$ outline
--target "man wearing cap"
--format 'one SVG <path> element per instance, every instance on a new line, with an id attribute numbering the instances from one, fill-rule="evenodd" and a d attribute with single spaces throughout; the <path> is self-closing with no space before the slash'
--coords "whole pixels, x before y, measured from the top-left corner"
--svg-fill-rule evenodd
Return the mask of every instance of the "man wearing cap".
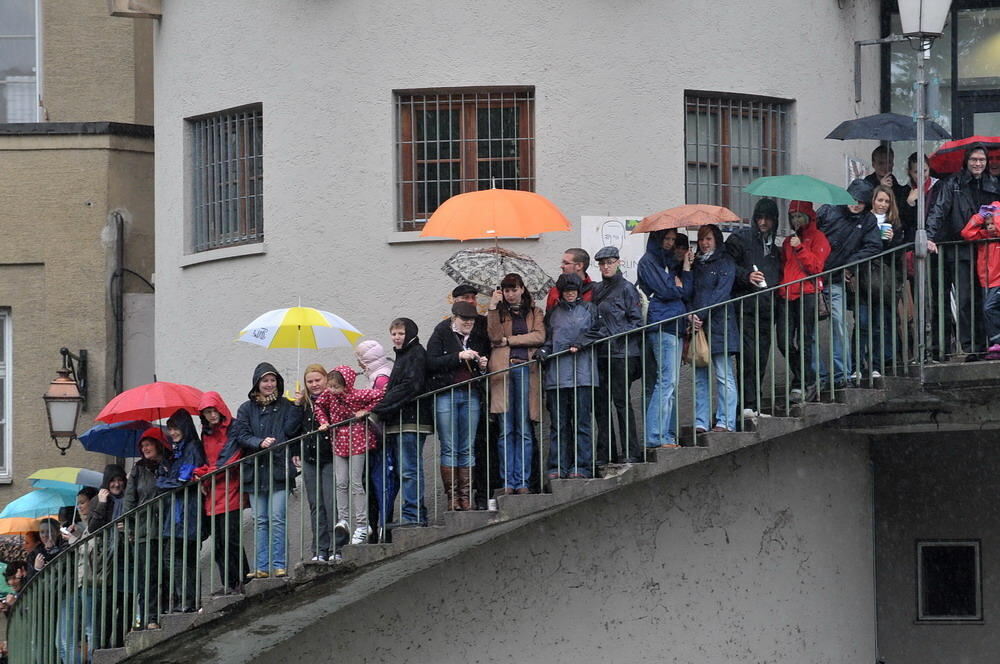
<path id="1" fill-rule="evenodd" d="M 869 209 L 874 189 L 870 183 L 862 179 L 854 179 L 847 190 L 855 200 L 855 204 L 837 206 L 823 205 L 817 213 L 819 230 L 825 235 L 831 247 L 831 251 L 825 263 L 825 269 L 830 270 L 873 257 L 882 251 L 882 243 L 877 221 Z M 845 387 L 853 370 L 851 353 L 852 345 L 846 318 L 846 298 L 845 275 L 845 269 L 830 274 L 829 282 L 835 388 Z"/>
<path id="2" fill-rule="evenodd" d="M 587 251 L 581 248 L 571 248 L 566 250 L 561 259 L 561 274 L 576 274 L 582 281 L 583 285 L 579 296 L 582 301 L 592 301 L 592 280 L 587 273 L 590 263 L 590 257 Z M 551 311 L 558 303 L 560 299 L 560 293 L 554 285 L 548 293 L 546 303 L 546 312 Z"/>
<path id="3" fill-rule="evenodd" d="M 928 250 L 937 254 L 936 242 L 957 241 L 962 240 L 961 231 L 981 206 L 990 204 L 1000 196 L 1000 181 L 988 173 L 988 151 L 982 143 L 973 143 L 966 151 L 962 170 L 938 181 L 934 186 L 932 195 L 934 202 L 927 215 Z M 940 355 L 947 352 L 947 342 L 944 348 L 939 347 L 937 316 L 943 313 L 949 316 L 947 294 L 955 286 L 958 309 L 958 338 L 962 351 L 967 352 L 966 361 L 978 359 L 978 354 L 985 350 L 985 337 L 982 327 L 981 291 L 975 282 L 974 249 L 972 244 L 965 243 L 949 247 L 949 253 L 939 259 L 943 264 L 943 282 L 939 283 L 938 270 L 931 269 L 932 303 L 930 307 L 932 330 L 929 346 L 933 355 Z"/>
<path id="4" fill-rule="evenodd" d="M 724 245 L 736 264 L 736 276 L 733 292 L 734 297 L 757 293 L 764 289 L 777 286 L 782 276 L 782 252 L 775 242 L 779 213 L 775 199 L 761 198 L 755 205 L 750 225 L 732 232 Z M 761 391 L 771 346 L 773 314 L 777 303 L 772 290 L 758 296 L 742 299 L 737 324 L 741 332 L 741 381 L 743 417 L 754 417 L 758 415 L 758 395 Z"/>
<path id="5" fill-rule="evenodd" d="M 496 426 L 487 426 L 490 416 L 484 404 L 480 412 L 484 414 L 479 420 L 474 443 L 474 452 L 477 462 L 472 469 L 472 491 L 475 510 L 487 510 L 490 487 L 500 487 L 498 450 L 495 444 L 489 444 L 488 431 L 495 437 L 498 430 Z M 487 358 L 492 347 L 488 337 L 486 316 L 482 315 L 477 312 L 470 339 L 470 347 L 486 349 L 480 353 Z M 460 284 L 453 289 L 451 294 L 453 303 L 465 303 L 476 307 L 478 291 L 474 286 L 467 284 Z"/>
<path id="6" fill-rule="evenodd" d="M 636 427 L 636 420 L 630 397 L 631 384 L 641 375 L 639 333 L 597 343 L 596 352 L 599 383 L 595 388 L 596 448 L 596 466 L 605 466 L 609 461 L 635 463 L 642 461 L 641 439 Z M 598 323 L 590 335 L 596 340 L 634 330 L 642 325 L 641 299 L 637 288 L 621 274 L 619 249 L 613 246 L 604 246 L 595 255 L 603 279 L 592 288 L 592 302 L 597 308 Z M 618 424 L 618 435 L 614 436 L 612 411 Z"/>

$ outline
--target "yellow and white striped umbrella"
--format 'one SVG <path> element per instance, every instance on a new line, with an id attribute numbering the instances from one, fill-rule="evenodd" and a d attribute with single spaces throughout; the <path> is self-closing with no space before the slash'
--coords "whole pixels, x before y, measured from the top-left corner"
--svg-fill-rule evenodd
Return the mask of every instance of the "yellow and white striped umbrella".
<path id="1" fill-rule="evenodd" d="M 309 307 L 298 306 L 270 311 L 261 315 L 249 324 L 240 332 L 238 340 L 269 348 L 284 348 L 313 349 L 343 347 L 353 347 L 363 334 L 352 325 L 335 314 Z"/>

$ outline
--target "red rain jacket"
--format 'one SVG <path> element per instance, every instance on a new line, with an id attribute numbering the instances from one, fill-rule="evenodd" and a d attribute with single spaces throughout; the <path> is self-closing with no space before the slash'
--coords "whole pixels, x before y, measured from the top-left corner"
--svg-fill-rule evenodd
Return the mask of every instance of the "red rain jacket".
<path id="1" fill-rule="evenodd" d="M 204 499 L 204 513 L 209 516 L 242 509 L 245 504 L 245 497 L 241 491 L 239 464 L 233 463 L 240 458 L 241 454 L 238 450 L 229 460 L 228 470 L 217 474 L 205 481 L 207 487 Z M 213 406 L 222 414 L 222 420 L 212 433 L 201 435 L 207 464 L 195 469 L 194 474 L 197 479 L 216 469 L 216 464 L 220 453 L 226 445 L 229 427 L 232 421 L 231 412 L 218 392 L 211 391 L 203 394 L 198 406 L 199 411 Z"/>
<path id="2" fill-rule="evenodd" d="M 815 214 L 810 203 L 801 201 L 792 201 L 789 207 L 789 213 L 800 212 L 811 218 L 809 223 L 797 232 L 801 244 L 794 248 L 787 237 L 782 245 L 783 265 L 782 284 L 789 283 L 823 271 L 825 263 L 831 251 L 830 245 L 825 235 L 817 226 Z M 808 294 L 823 290 L 823 278 L 813 279 L 779 289 L 779 296 L 787 300 L 797 300 L 803 292 Z"/>
<path id="3" fill-rule="evenodd" d="M 985 223 L 986 219 L 980 214 L 973 215 L 961 232 L 962 238 L 968 241 L 994 239 L 994 241 L 981 243 L 976 245 L 976 252 L 977 272 L 981 286 L 985 288 L 991 288 L 1000 286 L 1000 239 L 1000 229 L 995 227 L 1000 224 L 1000 201 L 995 201 L 990 205 L 996 209 L 992 220 L 995 226 L 993 230 L 988 230 Z"/>

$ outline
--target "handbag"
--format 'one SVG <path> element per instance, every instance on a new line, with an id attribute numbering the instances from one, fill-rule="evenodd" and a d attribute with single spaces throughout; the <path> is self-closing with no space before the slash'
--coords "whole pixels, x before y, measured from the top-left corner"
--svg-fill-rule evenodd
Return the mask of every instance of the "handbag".
<path id="1" fill-rule="evenodd" d="M 817 293 L 817 314 L 818 320 L 825 320 L 829 318 L 831 314 L 831 307 L 830 294 L 828 290 L 822 290 Z"/>
<path id="2" fill-rule="evenodd" d="M 684 357 L 685 362 L 697 368 L 708 367 L 711 361 L 711 352 L 704 329 L 702 328 L 692 332 Z"/>

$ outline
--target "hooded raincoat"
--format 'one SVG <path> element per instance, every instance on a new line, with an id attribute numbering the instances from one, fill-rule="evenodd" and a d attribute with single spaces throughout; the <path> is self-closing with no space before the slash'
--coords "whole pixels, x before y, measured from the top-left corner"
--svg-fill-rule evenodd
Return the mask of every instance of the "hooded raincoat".
<path id="1" fill-rule="evenodd" d="M 433 418 L 430 399 L 416 399 L 424 392 L 426 377 L 426 352 L 417 335 L 418 329 L 415 323 L 407 318 L 403 318 L 405 335 L 402 347 L 395 350 L 396 358 L 384 396 L 372 410 L 385 424 L 385 431 L 390 434 L 405 432 L 429 433 L 433 432 Z"/>
<path id="2" fill-rule="evenodd" d="M 357 375 L 353 368 L 343 365 L 333 369 L 344 377 L 345 387 L 343 392 L 337 393 L 327 390 L 318 395 L 314 400 L 314 412 L 316 420 L 320 425 L 331 425 L 354 418 L 357 411 L 369 410 L 384 397 L 385 391 L 380 389 L 358 389 L 354 387 Z M 332 435 L 334 452 L 337 456 L 346 457 L 361 454 L 376 447 L 378 441 L 373 428 L 366 419 L 337 427 Z"/>
<path id="3" fill-rule="evenodd" d="M 245 505 L 245 497 L 241 489 L 238 465 L 234 463 L 242 457 L 241 452 L 238 448 L 231 458 L 222 460 L 224 464 L 230 464 L 229 469 L 224 473 L 217 474 L 207 481 L 208 491 L 204 498 L 204 514 L 209 516 L 242 509 Z M 226 403 L 218 392 L 212 391 L 203 394 L 199 404 L 199 411 L 209 408 L 215 408 L 221 414 L 221 421 L 214 427 L 209 427 L 203 423 L 202 437 L 206 463 L 194 470 L 195 477 L 200 478 L 216 469 L 220 456 L 228 441 L 228 434 L 232 421 L 232 415 Z"/>
<path id="4" fill-rule="evenodd" d="M 174 491 L 195 481 L 194 470 L 205 464 L 205 456 L 202 446 L 189 415 L 185 412 L 185 418 L 181 420 L 183 436 L 181 440 L 173 444 L 171 451 L 157 473 L 156 486 L 163 492 L 173 491 L 173 498 L 168 500 L 171 508 L 169 516 L 165 517 L 162 535 L 194 540 L 200 539 L 199 515 L 200 507 L 200 494 L 193 486 L 181 491 Z"/>
<path id="5" fill-rule="evenodd" d="M 716 227 L 716 248 L 710 256 L 698 255 L 692 270 L 694 277 L 694 290 L 691 307 L 704 323 L 704 328 L 709 336 L 709 341 L 712 354 L 726 353 L 735 354 L 740 353 L 742 340 L 739 333 L 735 308 L 731 302 L 722 306 L 717 306 L 708 311 L 697 310 L 730 300 L 737 269 L 732 258 L 721 243 L 721 233 Z"/>
<path id="6" fill-rule="evenodd" d="M 230 426 L 227 444 L 217 462 L 217 467 L 222 467 L 239 449 L 246 456 L 260 451 L 262 442 L 269 437 L 274 438 L 274 447 L 298 435 L 302 425 L 302 410 L 284 397 L 284 380 L 271 363 L 263 362 L 255 368 L 247 401 L 239 407 L 236 418 Z M 287 489 L 293 481 L 297 473 L 291 459 L 297 450 L 286 446 L 272 454 L 264 454 L 242 460 L 242 482 L 244 491 L 265 493 Z M 258 384 L 266 374 L 275 374 L 277 385 L 273 400 L 259 399 Z"/>
<path id="7" fill-rule="evenodd" d="M 637 270 L 638 275 L 636 286 L 648 295 L 647 323 L 653 323 L 681 316 L 688 310 L 685 303 L 693 294 L 693 272 L 680 269 L 671 252 L 663 250 L 661 241 L 662 233 L 654 232 L 647 237 L 646 251 L 638 263 Z M 662 330 L 677 335 L 682 329 L 679 322 L 667 326 Z M 681 279 L 681 286 L 677 285 L 676 278 Z"/>
<path id="8" fill-rule="evenodd" d="M 825 235 L 818 228 L 815 213 L 810 203 L 801 201 L 792 201 L 789 207 L 789 214 L 799 212 L 806 215 L 811 221 L 796 231 L 800 244 L 794 248 L 787 237 L 782 246 L 782 252 L 784 256 L 783 271 L 780 284 L 787 284 L 823 271 L 826 260 L 830 253 L 830 245 Z M 823 279 L 819 278 L 790 285 L 779 289 L 779 296 L 787 300 L 796 301 L 804 293 L 808 294 L 823 290 Z"/>
<path id="9" fill-rule="evenodd" d="M 544 367 L 544 390 L 590 386 L 597 384 L 596 365 L 594 351 L 590 344 L 595 335 L 598 321 L 597 312 L 593 304 L 580 299 L 570 302 L 561 299 L 546 315 L 546 340 L 539 352 L 542 359 L 553 353 L 560 353 L 572 347 L 579 348 L 577 352 L 558 355 L 547 362 Z M 580 280 L 576 275 L 562 275 L 558 283 L 562 290 L 579 290 Z"/>
<path id="10" fill-rule="evenodd" d="M 159 443 L 162 455 L 161 461 L 154 461 L 140 458 L 132 468 L 129 474 L 126 487 L 124 508 L 126 512 L 152 500 L 163 491 L 157 486 L 157 475 L 163 463 L 167 463 L 171 452 L 171 448 L 160 429 L 144 432 L 139 442 L 146 438 L 152 438 Z M 146 513 L 141 511 L 136 517 L 134 530 L 136 542 L 142 543 L 159 535 L 158 520 L 161 510 L 154 506 Z"/>

